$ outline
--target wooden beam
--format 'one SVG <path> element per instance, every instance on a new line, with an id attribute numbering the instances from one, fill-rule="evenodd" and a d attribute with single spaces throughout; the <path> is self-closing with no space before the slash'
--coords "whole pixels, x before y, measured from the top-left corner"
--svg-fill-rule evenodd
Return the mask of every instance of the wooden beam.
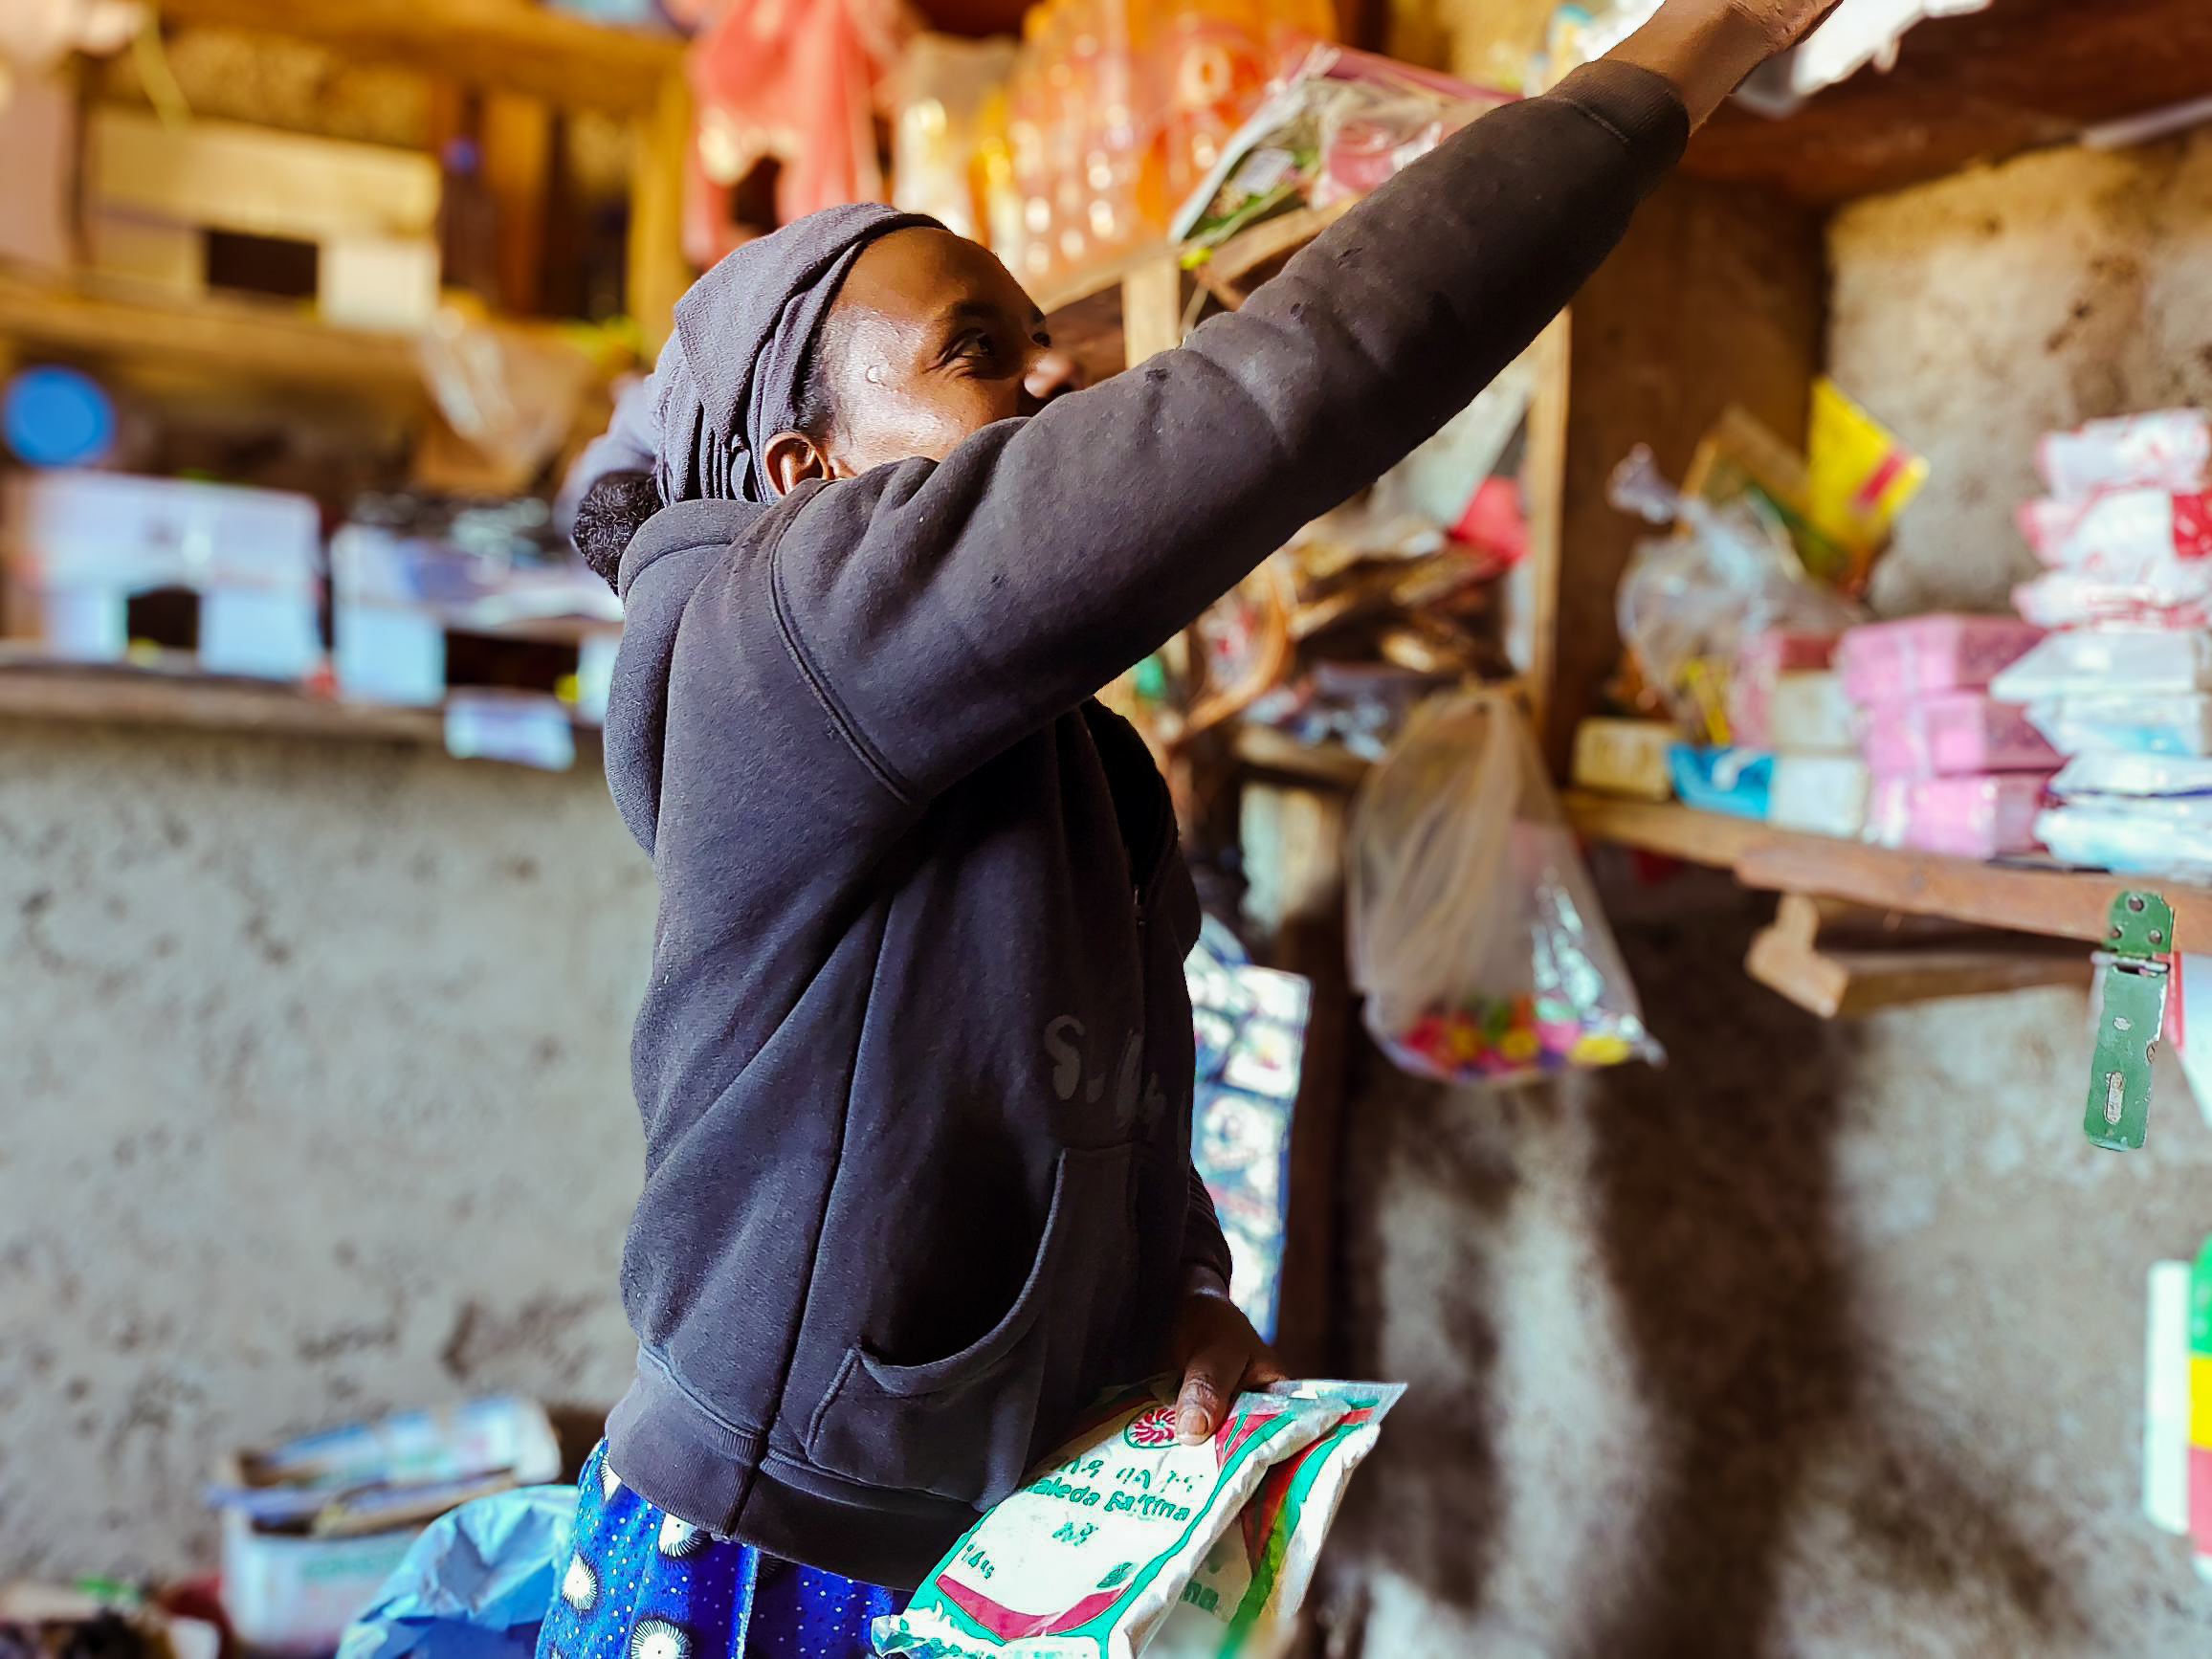
<path id="1" fill-rule="evenodd" d="M 1123 279 L 1123 314 L 1126 366 L 1134 366 L 1161 351 L 1173 349 L 1182 343 L 1181 269 L 1173 254 L 1161 253 L 1131 268 Z"/>
<path id="2" fill-rule="evenodd" d="M 1829 908 L 1805 895 L 1783 894 L 1775 923 L 1755 937 L 1744 965 L 1748 976 L 1823 1018 L 1853 1018 L 1886 1006 L 1971 995 L 1991 994 L 2049 984 L 2085 984 L 2092 972 L 2088 951 L 2045 940 L 1991 933 L 1939 938 L 1918 948 L 1860 949 L 1829 944 L 1821 938 Z"/>
<path id="3" fill-rule="evenodd" d="M 679 72 L 664 77 L 652 109 L 633 123 L 630 205 L 626 267 L 626 308 L 642 329 L 650 349 L 655 352 L 673 330 L 673 310 L 695 276 L 683 251 L 681 220 L 684 171 L 692 137 L 690 87 Z"/>
<path id="4" fill-rule="evenodd" d="M 292 687 L 138 672 L 11 667 L 0 669 L 0 719 L 10 719 L 174 726 L 322 739 L 365 740 L 443 745 L 443 717 L 437 710 L 344 703 L 311 696 Z"/>
<path id="5" fill-rule="evenodd" d="M 557 106 L 639 112 L 654 105 L 666 77 L 679 70 L 684 43 L 670 35 L 608 27 L 523 0 L 162 0 L 161 11 L 170 21 L 217 25 L 317 41 L 349 57 L 395 62 L 477 87 L 509 89 L 541 98 Z"/>
<path id="6" fill-rule="evenodd" d="M 1571 820 L 1582 835 L 1729 870 L 1747 887 L 1843 899 L 1882 912 L 1946 918 L 1978 926 L 2098 942 L 2106 937 L 2106 916 L 2113 899 L 2124 891 L 2146 889 L 2159 892 L 2175 909 L 2177 936 L 2184 949 L 2212 940 L 2212 890 L 2166 877 L 2039 869 L 1888 848 L 1769 828 L 1764 824 L 1672 806 L 1656 806 L 1568 791 L 1563 798 Z"/>
<path id="7" fill-rule="evenodd" d="M 2200 0 L 1998 0 L 1987 11 L 1918 23 L 1903 37 L 1897 65 L 1886 75 L 1869 68 L 1813 97 L 1800 112 L 1779 122 L 1736 106 L 1725 107 L 1695 138 L 1683 166 L 1692 174 L 1719 182 L 1772 185 L 1804 201 L 1825 204 L 1933 179 L 1971 164 L 2072 139 L 2085 127 L 2212 94 L 2212 7 Z"/>
<path id="8" fill-rule="evenodd" d="M 1516 633 L 1525 626 L 1530 649 L 1524 677 L 1532 722 L 1539 734 L 1545 732 L 1557 671 L 1567 429 L 1571 373 L 1571 319 L 1563 311 L 1536 342 L 1537 385 L 1527 416 L 1521 479 L 1529 538 L 1522 566 L 1515 574 L 1514 591 L 1525 601 L 1529 614 L 1514 621 Z"/>
<path id="9" fill-rule="evenodd" d="M 343 386 L 417 409 L 425 402 L 413 344 L 409 337 L 330 326 L 279 305 L 213 299 L 173 304 L 128 300 L 0 273 L 0 339 L 98 359 L 200 368 L 229 379 L 313 387 Z"/>

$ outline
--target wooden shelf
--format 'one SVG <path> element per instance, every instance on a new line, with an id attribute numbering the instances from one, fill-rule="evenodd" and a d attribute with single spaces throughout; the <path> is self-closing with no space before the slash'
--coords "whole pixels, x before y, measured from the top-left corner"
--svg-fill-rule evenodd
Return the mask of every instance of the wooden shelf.
<path id="1" fill-rule="evenodd" d="M 666 79 L 680 69 L 684 42 L 673 36 L 604 26 L 523 0 L 163 0 L 162 13 L 171 21 L 218 25 L 317 41 L 351 57 L 393 61 L 471 85 L 503 88 L 542 98 L 557 105 L 637 113 L 653 108 Z"/>
<path id="2" fill-rule="evenodd" d="M 1570 790 L 1565 798 L 1570 817 L 1582 835 L 1729 870 L 1745 885 L 1756 889 L 1846 900 L 1876 910 L 1944 918 L 1983 927 L 2100 942 L 2106 936 L 2106 915 L 2115 895 L 2132 888 L 2156 889 L 2174 906 L 2177 936 L 2184 941 L 2212 940 L 2212 890 L 2165 878 L 1999 865 L 1805 834 L 1677 806 L 1657 806 Z"/>
<path id="3" fill-rule="evenodd" d="M 282 685 L 122 669 L 0 666 L 0 719 L 171 726 L 323 739 L 362 740 L 443 745 L 443 718 L 439 710 L 343 703 Z"/>
<path id="4" fill-rule="evenodd" d="M 35 280 L 0 269 L 0 338 L 84 355 L 187 367 L 277 384 L 348 387 L 392 401 L 420 404 L 424 395 L 411 340 L 404 336 L 334 327 L 273 305 L 216 299 L 188 303 L 129 299 Z"/>
<path id="5" fill-rule="evenodd" d="M 1684 170 L 1715 181 L 1772 186 L 1806 202 L 1828 203 L 1936 178 L 1969 165 L 2074 139 L 2084 128 L 2212 94 L 2212 7 L 2201 0 L 1997 0 L 1986 11 L 1919 23 L 1903 37 L 1898 62 L 1887 76 L 1869 68 L 1814 96 L 1799 113 L 1778 122 L 1731 104 L 1696 136 Z"/>

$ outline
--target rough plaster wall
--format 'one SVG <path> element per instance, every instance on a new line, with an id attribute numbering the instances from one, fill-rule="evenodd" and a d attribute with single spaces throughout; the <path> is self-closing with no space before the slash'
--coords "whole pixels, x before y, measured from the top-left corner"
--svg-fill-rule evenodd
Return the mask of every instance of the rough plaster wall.
<path id="1" fill-rule="evenodd" d="M 2185 1659 L 2212 1646 L 2212 1590 L 2196 1578 L 2185 1542 L 2152 1531 L 2138 1516 L 2144 1276 L 2154 1259 L 2190 1255 L 2212 1222 L 2212 1138 L 2177 1073 L 2161 1073 L 2150 1147 L 2129 1158 L 2092 1150 L 2078 1131 L 2090 1048 L 2083 995 L 2063 989 L 1928 1006 L 1826 1026 L 1744 981 L 1738 965 L 1762 901 L 1693 886 L 1651 895 L 1623 938 L 1670 1066 L 1625 1069 L 1557 1091 L 1441 1093 L 1376 1067 L 1349 1120 L 1348 1364 L 1415 1384 L 1354 1494 L 1336 1549 L 1334 1593 L 1341 1626 L 1372 1659 Z"/>
<path id="2" fill-rule="evenodd" d="M 627 1031 L 651 948 L 652 877 L 589 764 L 558 778 L 410 748 L 54 725 L 0 724 L 0 1581 L 16 1572 L 172 1572 L 210 1562 L 213 1538 L 194 1492 L 217 1451 L 384 1409 L 508 1387 L 603 1409 L 621 1392 L 633 1350 L 614 1294 L 620 1235 L 639 1182 L 640 1139 L 626 1076 Z"/>
<path id="3" fill-rule="evenodd" d="M 2038 568 L 2009 521 L 2015 504 L 2039 491 L 2031 446 L 2039 432 L 2097 417 L 2212 398 L 2212 127 L 2190 136 L 2114 154 L 2058 148 L 1849 207 L 1832 220 L 1831 373 L 1935 463 L 1931 482 L 1900 520 L 1895 544 L 1877 573 L 1873 600 L 1885 615 L 1945 608 L 2007 609 L 2009 587 Z"/>

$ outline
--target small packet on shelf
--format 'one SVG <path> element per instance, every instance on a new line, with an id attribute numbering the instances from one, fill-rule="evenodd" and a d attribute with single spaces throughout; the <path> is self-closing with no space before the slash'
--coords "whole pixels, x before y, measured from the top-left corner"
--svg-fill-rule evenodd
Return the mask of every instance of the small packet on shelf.
<path id="1" fill-rule="evenodd" d="M 1174 1380 L 1162 1379 L 1108 1397 L 1020 1490 L 984 1515 L 925 1578 L 905 1611 L 876 1619 L 872 1633 L 875 1654 L 932 1659 L 1133 1659 L 1144 1649 L 1206 1558 L 1274 1465 L 1311 1446 L 1352 1410 L 1348 1399 L 1239 1394 L 1214 1436 L 1194 1447 L 1177 1439 Z"/>
<path id="2" fill-rule="evenodd" d="M 2046 433 L 2037 444 L 2036 463 L 2053 498 L 2080 501 L 2104 489 L 2149 488 L 2189 494 L 2212 486 L 2212 415 L 2200 409 L 2180 408 L 2090 422 L 2077 430 Z"/>

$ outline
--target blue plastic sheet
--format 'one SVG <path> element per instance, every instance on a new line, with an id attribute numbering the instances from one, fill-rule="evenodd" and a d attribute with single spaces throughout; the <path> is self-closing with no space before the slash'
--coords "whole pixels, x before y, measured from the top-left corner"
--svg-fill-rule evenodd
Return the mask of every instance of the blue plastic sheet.
<path id="1" fill-rule="evenodd" d="M 380 1591 L 376 1604 L 346 1630 L 337 1659 L 531 1659 L 559 1579 L 572 1550 L 577 1493 L 572 1486 L 525 1487 L 467 1503 L 436 1520 L 418 1538 Z"/>

